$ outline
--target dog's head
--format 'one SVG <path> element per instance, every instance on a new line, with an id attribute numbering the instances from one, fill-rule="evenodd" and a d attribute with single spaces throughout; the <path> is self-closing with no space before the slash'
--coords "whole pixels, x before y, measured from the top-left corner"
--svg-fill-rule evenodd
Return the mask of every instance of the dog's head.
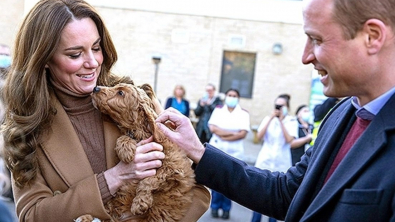
<path id="1" fill-rule="evenodd" d="M 124 128 L 131 129 L 149 127 L 152 131 L 155 118 L 156 118 L 155 108 L 152 99 L 155 95 L 151 87 L 146 84 L 140 87 L 130 84 L 121 83 L 112 87 L 96 86 L 92 93 L 93 105 L 103 113 L 109 116 L 119 125 Z"/>

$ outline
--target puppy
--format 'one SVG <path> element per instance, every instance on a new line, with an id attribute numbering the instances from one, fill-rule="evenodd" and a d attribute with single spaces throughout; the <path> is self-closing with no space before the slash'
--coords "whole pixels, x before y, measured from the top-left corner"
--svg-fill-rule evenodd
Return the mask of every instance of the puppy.
<path id="1" fill-rule="evenodd" d="M 155 120 L 157 117 L 153 100 L 155 96 L 151 86 L 147 84 L 138 87 L 134 85 L 121 83 L 113 87 L 108 87 L 96 86 L 92 94 L 92 97 L 95 107 L 108 116 L 117 124 L 122 134 L 117 140 L 115 150 L 120 160 L 128 163 L 133 161 L 137 143 L 152 136 L 154 141 L 162 145 L 165 158 L 162 162 L 162 166 L 158 169 L 156 175 L 142 180 L 138 184 L 133 183 L 127 184 L 120 188 L 115 197 L 106 204 L 106 208 L 111 216 L 116 220 L 122 220 L 124 214 L 140 215 L 140 221 L 158 222 L 162 221 L 164 222 L 179 221 L 185 214 L 192 201 L 192 194 L 191 190 L 195 183 L 194 173 L 191 167 L 191 162 L 182 151 L 181 149 L 167 139 L 161 131 L 156 127 Z"/>

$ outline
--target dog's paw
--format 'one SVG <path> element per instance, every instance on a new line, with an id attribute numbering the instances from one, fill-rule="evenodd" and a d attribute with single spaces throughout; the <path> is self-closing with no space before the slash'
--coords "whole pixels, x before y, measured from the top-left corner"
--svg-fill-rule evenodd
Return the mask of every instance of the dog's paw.
<path id="1" fill-rule="evenodd" d="M 115 151 L 121 161 L 128 163 L 132 162 L 134 158 L 136 147 L 137 149 L 137 142 L 133 139 L 128 136 L 125 135 L 118 137 L 115 149 Z"/>
<path id="2" fill-rule="evenodd" d="M 152 199 L 144 201 L 140 201 L 135 198 L 133 201 L 131 208 L 131 212 L 135 215 L 141 215 L 147 212 L 148 210 L 152 205 L 153 200 Z"/>

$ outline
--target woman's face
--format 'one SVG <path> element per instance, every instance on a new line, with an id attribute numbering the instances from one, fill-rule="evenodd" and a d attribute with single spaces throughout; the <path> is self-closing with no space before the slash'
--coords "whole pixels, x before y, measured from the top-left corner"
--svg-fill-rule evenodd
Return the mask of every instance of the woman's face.
<path id="1" fill-rule="evenodd" d="M 83 95 L 90 94 L 96 85 L 98 77 L 100 73 L 103 60 L 103 56 L 100 45 L 101 38 L 100 37 L 96 26 L 92 19 L 88 18 L 84 18 L 80 20 L 74 20 L 65 26 L 65 27 L 61 34 L 60 42 L 53 56 L 47 64 L 46 66 L 50 71 L 52 79 L 57 83 L 75 93 Z"/>
<path id="2" fill-rule="evenodd" d="M 301 118 L 305 115 L 309 115 L 310 113 L 309 108 L 307 107 L 303 107 L 305 108 L 300 109 L 297 115 L 298 118 Z"/>
<path id="3" fill-rule="evenodd" d="M 230 90 L 232 91 L 229 91 L 226 95 L 227 97 L 231 97 L 238 98 L 238 96 L 237 92 Z"/>
<path id="4" fill-rule="evenodd" d="M 177 86 L 175 90 L 175 96 L 178 97 L 182 98 L 184 95 L 184 91 L 182 87 L 178 86 Z"/>
<path id="5" fill-rule="evenodd" d="M 286 99 L 280 97 L 275 100 L 275 105 L 283 107 L 285 107 L 283 106 L 287 107 L 287 103 Z"/>

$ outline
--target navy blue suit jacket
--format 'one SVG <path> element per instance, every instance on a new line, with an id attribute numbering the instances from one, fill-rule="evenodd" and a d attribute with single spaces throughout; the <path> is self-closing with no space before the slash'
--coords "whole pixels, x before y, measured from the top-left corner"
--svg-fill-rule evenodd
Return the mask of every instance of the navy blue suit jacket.
<path id="1" fill-rule="evenodd" d="M 289 169 L 286 173 L 272 172 L 255 168 L 229 156 L 215 148 L 207 144 L 205 153 L 195 169 L 197 182 L 205 185 L 224 194 L 235 201 L 255 211 L 287 221 L 395 221 L 395 202 L 394 198 L 395 184 L 395 128 L 395 96 L 392 96 L 344 158 L 325 185 L 324 180 L 340 145 L 346 134 L 345 130 L 355 116 L 355 110 L 349 99 L 345 99 L 334 107 L 322 123 L 320 131 L 314 146 L 308 150 L 297 165 Z"/>

